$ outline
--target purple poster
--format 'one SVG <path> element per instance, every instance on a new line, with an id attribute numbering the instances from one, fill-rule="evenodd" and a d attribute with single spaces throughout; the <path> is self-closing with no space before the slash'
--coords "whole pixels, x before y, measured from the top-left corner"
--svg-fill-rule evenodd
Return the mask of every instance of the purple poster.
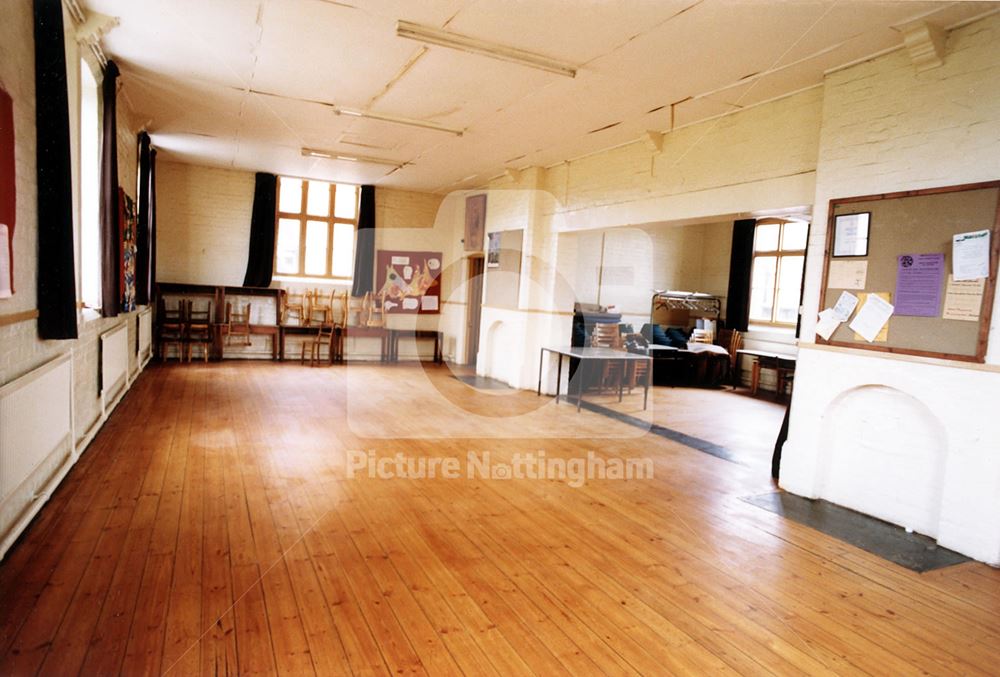
<path id="1" fill-rule="evenodd" d="M 940 305 L 945 272 L 945 260 L 943 252 L 932 254 L 911 254 L 898 256 L 898 263 L 894 314 L 909 316 L 936 317 L 940 315 Z"/>

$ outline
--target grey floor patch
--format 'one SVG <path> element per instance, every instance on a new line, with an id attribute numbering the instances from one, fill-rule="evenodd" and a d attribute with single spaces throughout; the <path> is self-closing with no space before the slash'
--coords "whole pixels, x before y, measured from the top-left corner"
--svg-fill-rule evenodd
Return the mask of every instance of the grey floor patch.
<path id="1" fill-rule="evenodd" d="M 883 521 L 822 500 L 812 500 L 784 492 L 769 493 L 741 498 L 746 502 L 790 519 L 919 573 L 970 561 L 965 556 L 937 545 L 935 541 L 929 537 L 907 532 L 902 528 Z"/>
<path id="2" fill-rule="evenodd" d="M 649 430 L 649 432 L 702 452 L 733 463 L 743 464 L 734 453 L 724 446 L 656 424 L 651 424 L 639 418 L 618 412 L 608 408 L 583 400 L 582 408 L 601 414 L 635 427 Z"/>
<path id="3" fill-rule="evenodd" d="M 512 390 L 510 386 L 498 380 L 474 375 L 455 375 L 456 379 L 476 389 L 489 390 Z"/>

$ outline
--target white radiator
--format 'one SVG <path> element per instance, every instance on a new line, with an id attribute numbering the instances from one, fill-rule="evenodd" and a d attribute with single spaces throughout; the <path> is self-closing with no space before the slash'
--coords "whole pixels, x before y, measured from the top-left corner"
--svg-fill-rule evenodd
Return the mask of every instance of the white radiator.
<path id="1" fill-rule="evenodd" d="M 0 559 L 30 521 L 75 461 L 73 419 L 73 354 L 68 352 L 20 378 L 0 388 Z"/>
<path id="2" fill-rule="evenodd" d="M 138 313 L 138 346 L 137 353 L 139 369 L 143 368 L 150 359 L 152 355 L 152 311 L 148 307 Z"/>
<path id="3" fill-rule="evenodd" d="M 100 392 L 102 407 L 102 416 L 107 416 L 116 403 L 116 399 L 126 391 L 129 385 L 128 362 L 128 330 L 127 323 L 123 323 L 117 327 L 102 334 L 100 338 L 100 349 L 101 369 Z"/>

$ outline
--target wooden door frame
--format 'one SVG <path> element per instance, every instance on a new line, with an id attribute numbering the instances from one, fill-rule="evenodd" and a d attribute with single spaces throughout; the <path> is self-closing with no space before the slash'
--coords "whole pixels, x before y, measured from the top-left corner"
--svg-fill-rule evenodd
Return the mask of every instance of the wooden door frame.
<path id="1" fill-rule="evenodd" d="M 467 257 L 466 271 L 467 283 L 466 342 L 465 340 L 466 354 L 465 364 L 469 366 L 476 366 L 477 360 L 481 323 L 485 270 L 485 256 L 480 253 Z M 478 281 L 473 280 L 478 277 Z"/>

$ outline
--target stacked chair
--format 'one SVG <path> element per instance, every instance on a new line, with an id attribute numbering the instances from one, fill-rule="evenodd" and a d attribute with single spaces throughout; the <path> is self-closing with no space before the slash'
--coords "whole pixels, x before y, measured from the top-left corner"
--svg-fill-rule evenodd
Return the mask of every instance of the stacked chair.
<path id="1" fill-rule="evenodd" d="M 283 306 L 281 310 L 280 319 L 281 324 L 288 324 L 290 317 L 294 314 L 299 325 L 303 325 L 308 324 L 308 317 L 306 309 L 308 302 L 307 294 L 290 292 L 283 296 Z"/>
<path id="2" fill-rule="evenodd" d="M 231 345 L 234 339 L 238 340 L 238 345 L 251 346 L 251 341 L 250 321 L 251 313 L 251 305 L 249 302 L 240 307 L 234 308 L 232 303 L 226 303 L 226 345 Z"/>
<path id="3" fill-rule="evenodd" d="M 161 300 L 160 313 L 158 325 L 158 343 L 161 360 L 165 362 L 169 356 L 169 348 L 173 345 L 178 361 L 183 361 L 185 353 L 186 323 L 186 317 L 187 303 L 182 300 L 177 301 L 176 306 L 172 307 L 166 300 Z"/>
<path id="4" fill-rule="evenodd" d="M 203 360 L 207 363 L 213 342 L 212 321 L 212 302 L 208 301 L 204 308 L 196 308 L 193 301 L 189 300 L 186 302 L 186 311 L 184 341 L 186 347 L 187 361 L 191 363 L 193 350 L 197 347 L 200 351 Z"/>

